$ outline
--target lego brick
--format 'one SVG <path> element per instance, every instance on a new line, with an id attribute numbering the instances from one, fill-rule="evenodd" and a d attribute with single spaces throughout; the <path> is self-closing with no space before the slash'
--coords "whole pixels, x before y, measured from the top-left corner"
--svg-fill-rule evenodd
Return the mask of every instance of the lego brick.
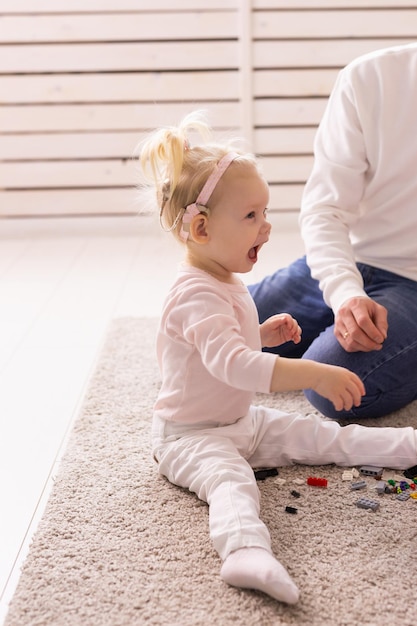
<path id="1" fill-rule="evenodd" d="M 360 470 L 359 470 L 361 474 L 374 477 L 378 477 L 382 476 L 383 472 L 383 468 L 381 467 L 377 467 L 366 465 L 360 467 Z"/>
<path id="2" fill-rule="evenodd" d="M 404 501 L 408 500 L 410 496 L 410 493 L 406 491 L 407 492 L 402 492 L 397 494 L 396 497 L 397 500 Z"/>
<path id="3" fill-rule="evenodd" d="M 274 483 L 280 486 L 282 486 L 287 483 L 286 479 L 278 477 L 274 481 Z"/>
<path id="4" fill-rule="evenodd" d="M 378 502 L 371 500 L 367 498 L 361 498 L 354 504 L 360 508 L 366 509 L 370 509 L 374 511 L 376 511 L 379 507 L 380 506 Z"/>
<path id="5" fill-rule="evenodd" d="M 403 473 L 406 478 L 412 479 L 416 477 L 417 477 L 417 465 L 415 465 L 405 470 Z"/>
<path id="6" fill-rule="evenodd" d="M 286 506 L 285 509 L 286 512 L 292 514 L 296 514 L 298 510 L 296 507 L 288 506 Z"/>
<path id="7" fill-rule="evenodd" d="M 366 488 L 367 484 L 365 480 L 364 482 L 363 480 L 361 481 L 357 481 L 351 484 L 350 487 L 353 490 L 359 490 L 365 488 Z"/>
<path id="8" fill-rule="evenodd" d="M 375 488 L 378 494 L 384 494 L 386 491 L 387 484 L 385 481 L 381 480 L 376 483 Z"/>
<path id="9" fill-rule="evenodd" d="M 323 487 L 327 487 L 328 482 L 327 479 L 318 477 L 311 477 L 311 476 L 307 478 L 307 484 L 311 486 Z"/>
<path id="10" fill-rule="evenodd" d="M 262 481 L 271 476 L 277 476 L 279 471 L 275 468 L 267 468 L 265 469 L 254 470 L 255 477 L 257 481 Z"/>

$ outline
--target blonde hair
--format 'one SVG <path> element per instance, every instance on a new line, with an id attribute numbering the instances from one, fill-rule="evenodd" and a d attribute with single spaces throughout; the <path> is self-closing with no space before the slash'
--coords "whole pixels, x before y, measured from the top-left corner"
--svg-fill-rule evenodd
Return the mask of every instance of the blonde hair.
<path id="1" fill-rule="evenodd" d="M 172 231 L 180 241 L 179 233 L 181 226 L 181 219 L 187 206 L 195 202 L 201 190 L 220 159 L 232 149 L 232 141 L 222 144 L 211 142 L 212 133 L 203 111 L 196 111 L 186 116 L 176 127 L 167 127 L 156 130 L 139 146 L 140 154 L 140 163 L 145 182 L 151 183 L 155 191 L 160 213 L 161 226 L 168 231 Z M 254 156 L 248 153 L 240 154 L 235 161 L 258 166 Z M 189 136 L 194 130 L 206 141 L 196 147 L 190 147 Z"/>

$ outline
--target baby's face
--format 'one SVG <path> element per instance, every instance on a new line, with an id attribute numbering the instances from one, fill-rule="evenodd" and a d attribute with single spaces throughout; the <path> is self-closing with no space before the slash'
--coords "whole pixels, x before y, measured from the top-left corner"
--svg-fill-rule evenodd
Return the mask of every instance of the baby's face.
<path id="1" fill-rule="evenodd" d="M 268 241 L 272 225 L 266 219 L 267 206 L 269 201 L 269 190 L 267 182 L 253 165 L 232 164 L 225 173 L 216 188 L 209 203 L 212 207 L 209 214 L 210 250 L 211 259 L 227 272 L 232 273 L 246 273 L 252 269 L 257 260 L 259 251 L 263 244 Z"/>

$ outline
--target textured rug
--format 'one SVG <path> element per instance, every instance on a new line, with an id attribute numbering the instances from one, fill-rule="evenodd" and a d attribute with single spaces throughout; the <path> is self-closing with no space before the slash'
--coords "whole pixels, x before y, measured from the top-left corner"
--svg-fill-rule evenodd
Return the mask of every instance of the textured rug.
<path id="1" fill-rule="evenodd" d="M 333 466 L 309 467 L 298 465 L 279 469 L 280 485 L 273 476 L 259 483 L 262 500 L 262 516 L 271 531 L 274 553 L 288 569 L 302 591 L 299 604 L 290 608 L 260 593 L 228 587 L 219 577 L 220 561 L 208 537 L 208 507 L 195 497 L 158 476 L 148 448 L 152 407 L 160 382 L 154 356 L 155 319 L 125 319 L 114 320 L 86 397 L 83 409 L 75 424 L 47 506 L 27 558 L 5 622 L 6 626 L 133 626 L 145 624 L 167 626 L 231 625 L 256 626 L 304 625 L 309 626 L 415 626 L 416 620 L 413 588 L 416 572 L 417 500 L 398 501 L 393 495 L 376 496 L 374 479 L 368 478 L 364 495 L 381 503 L 378 511 L 363 510 L 354 505 L 359 496 L 342 478 L 343 469 Z M 301 393 L 258 397 L 259 402 L 304 413 L 311 410 Z M 417 403 L 384 419 L 367 422 L 372 426 L 417 424 Z M 328 488 L 310 487 L 304 482 L 309 475 L 328 478 Z M 295 515 L 285 512 L 286 505 L 297 508 Z M 299 499 L 290 494 L 295 488 L 300 494 Z"/>

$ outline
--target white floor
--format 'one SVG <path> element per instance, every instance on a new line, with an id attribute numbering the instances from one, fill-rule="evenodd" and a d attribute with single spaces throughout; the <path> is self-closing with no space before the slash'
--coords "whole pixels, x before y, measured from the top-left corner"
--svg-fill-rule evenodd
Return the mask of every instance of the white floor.
<path id="1" fill-rule="evenodd" d="M 126 316 L 157 316 L 181 255 L 181 248 L 170 235 L 161 232 L 155 218 L 142 216 L 136 218 L 114 217 L 2 220 L 0 224 L 0 576 L 0 624 L 2 623 L 19 577 L 20 567 L 45 505 L 67 435 L 78 412 L 111 318 Z M 298 257 L 303 251 L 295 215 L 270 215 L 273 228 L 270 243 L 263 248 L 257 265 L 251 274 L 244 277 L 245 282 L 253 282 Z"/>

